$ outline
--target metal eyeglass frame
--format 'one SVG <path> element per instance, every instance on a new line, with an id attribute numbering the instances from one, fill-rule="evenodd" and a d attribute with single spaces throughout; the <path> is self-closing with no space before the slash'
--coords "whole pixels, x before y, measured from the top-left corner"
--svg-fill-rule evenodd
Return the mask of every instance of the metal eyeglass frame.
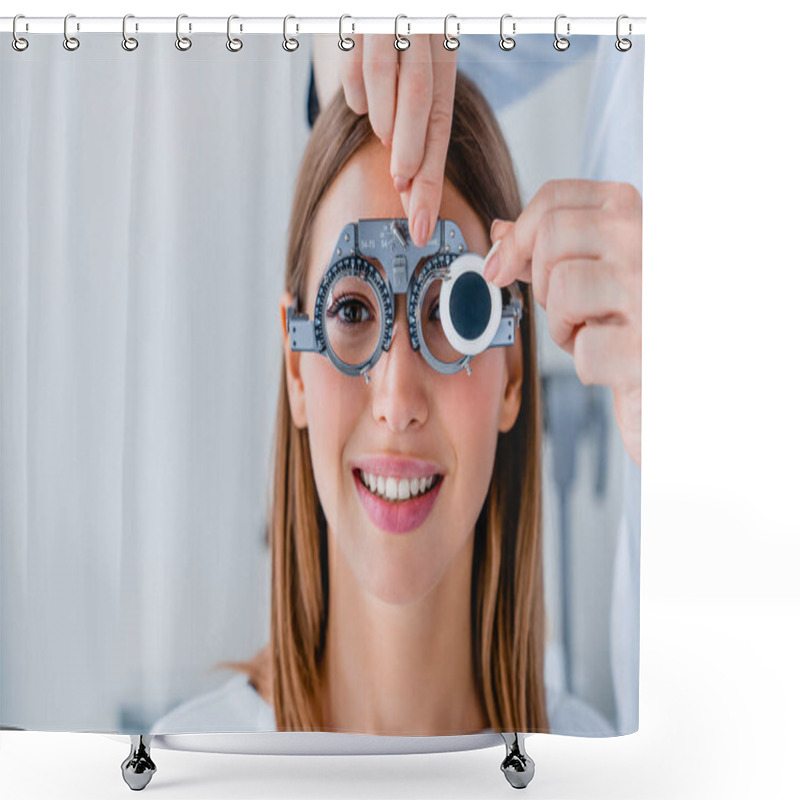
<path id="1" fill-rule="evenodd" d="M 473 355 L 464 355 L 455 362 L 442 362 L 433 355 L 421 334 L 421 299 L 432 282 L 437 279 L 446 280 L 450 276 L 449 266 L 458 256 L 470 252 L 457 224 L 450 220 L 437 220 L 432 236 L 422 248 L 412 242 L 407 218 L 389 218 L 385 219 L 364 219 L 346 225 L 341 232 L 317 292 L 313 319 L 298 310 L 298 298 L 296 294 L 286 316 L 286 325 L 292 351 L 318 352 L 324 355 L 344 374 L 355 376 L 363 374 L 369 384 L 369 371 L 391 344 L 395 313 L 395 294 L 405 293 L 408 323 L 412 348 L 421 352 L 427 363 L 440 374 L 454 374 L 464 368 L 471 376 L 470 362 Z M 344 274 L 356 276 L 370 285 L 379 301 L 381 317 L 381 335 L 372 355 L 360 364 L 352 365 L 341 360 L 330 345 L 324 320 L 329 289 Z M 487 348 L 513 345 L 522 316 L 522 294 L 516 281 L 506 287 L 512 296 L 508 304 L 503 306 L 498 330 Z M 378 261 L 386 273 L 385 278 L 369 259 Z M 419 272 L 415 275 L 418 264 L 424 260 Z"/>

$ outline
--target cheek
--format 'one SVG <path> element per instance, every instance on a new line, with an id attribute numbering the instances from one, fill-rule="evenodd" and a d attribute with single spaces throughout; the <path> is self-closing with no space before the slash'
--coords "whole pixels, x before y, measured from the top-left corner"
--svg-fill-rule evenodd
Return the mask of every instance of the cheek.
<path id="1" fill-rule="evenodd" d="M 347 442 L 365 409 L 364 381 L 342 374 L 324 356 L 310 353 L 302 356 L 300 369 L 305 389 L 305 400 L 309 440 L 315 481 L 323 505 L 335 504 L 338 493 L 338 482 L 341 477 L 342 453 Z"/>
<path id="2" fill-rule="evenodd" d="M 464 497 L 479 499 L 478 508 L 482 505 L 492 474 L 498 434 L 498 427 L 503 392 L 504 364 L 502 352 L 496 349 L 482 354 L 472 361 L 472 376 L 463 371 L 441 382 L 440 412 L 449 432 L 449 437 L 455 451 L 460 487 Z"/>

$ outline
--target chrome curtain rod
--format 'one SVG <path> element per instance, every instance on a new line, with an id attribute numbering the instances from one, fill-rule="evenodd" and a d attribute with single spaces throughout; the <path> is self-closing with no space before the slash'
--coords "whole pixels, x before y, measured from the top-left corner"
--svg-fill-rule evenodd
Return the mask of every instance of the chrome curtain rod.
<path id="1" fill-rule="evenodd" d="M 362 33 L 376 33 L 395 34 L 397 24 L 401 34 L 444 34 L 445 17 L 415 17 L 400 15 L 400 17 L 364 17 L 348 16 L 343 24 L 343 34 Z M 574 17 L 559 15 L 559 30 L 570 35 L 615 35 L 617 28 L 617 17 Z M 461 17 L 450 15 L 447 26 L 451 34 L 500 34 L 501 15 L 494 17 Z M 504 29 L 506 34 L 512 36 L 539 33 L 554 33 L 554 17 L 516 17 L 505 14 Z M 288 33 L 295 35 L 318 33 L 340 34 L 340 17 L 311 17 L 291 16 Z M 238 34 L 285 34 L 284 17 L 237 17 L 231 28 Z M 122 17 L 83 17 L 75 15 L 70 17 L 69 24 L 70 33 L 122 33 Z M 49 17 L 21 16 L 17 21 L 17 34 L 64 33 L 64 17 Z M 176 17 L 143 17 L 129 16 L 127 23 L 127 33 L 175 33 Z M 211 33 L 225 34 L 228 29 L 228 17 L 199 17 L 186 15 L 181 22 L 182 31 L 192 34 Z M 622 36 L 644 34 L 646 17 L 626 17 L 622 26 Z M 12 33 L 13 17 L 0 17 L 0 31 Z"/>

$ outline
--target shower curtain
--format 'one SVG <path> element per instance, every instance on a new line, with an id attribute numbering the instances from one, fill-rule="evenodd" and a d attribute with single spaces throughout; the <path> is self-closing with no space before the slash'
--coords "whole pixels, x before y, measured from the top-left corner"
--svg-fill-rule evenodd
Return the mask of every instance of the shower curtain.
<path id="1" fill-rule="evenodd" d="M 413 34 L 405 51 L 387 34 L 342 50 L 337 35 L 301 34 L 295 50 L 279 34 L 240 35 L 243 46 L 229 50 L 225 33 L 194 34 L 185 50 L 170 33 L 140 34 L 136 49 L 121 48 L 119 34 L 85 33 L 72 51 L 61 34 L 30 34 L 28 49 L 0 48 L 0 726 L 11 729 L 155 734 L 306 729 L 420 735 L 504 729 L 596 736 L 624 735 L 638 730 L 641 350 L 641 223 L 644 36 L 622 51 L 611 27 L 609 34 L 573 36 L 564 50 L 547 34 L 518 35 L 512 50 L 498 47 L 498 35 L 463 35 L 456 51 Z M 516 340 L 472 355 L 469 369 L 443 375 L 412 348 L 406 295 L 395 295 L 393 336 L 368 375 L 344 375 L 318 345 L 296 352 L 288 342 L 286 293 L 296 293 L 294 310 L 314 321 L 320 279 L 338 259 L 339 236 L 354 230 L 362 259 L 387 280 L 395 262 L 370 256 L 367 219 L 390 220 L 374 241 L 445 254 L 447 219 L 479 259 L 500 239 L 502 308 L 512 310 L 512 279 L 526 296 L 521 318 L 502 317 Z M 422 150 L 428 116 L 415 111 L 447 58 L 455 60 L 451 158 L 440 177 L 441 201 L 419 243 L 414 181 L 393 183 L 397 148 Z M 472 702 L 462 718 L 430 696 L 447 675 Z M 423 77 L 402 95 L 396 81 L 414 63 Z M 377 69 L 346 72 L 344 63 L 367 53 Z M 380 134 L 404 103 L 412 110 L 382 143 Z M 401 463 L 364 461 L 377 453 L 418 459 Z M 361 138 L 351 149 L 339 134 L 344 125 Z"/>

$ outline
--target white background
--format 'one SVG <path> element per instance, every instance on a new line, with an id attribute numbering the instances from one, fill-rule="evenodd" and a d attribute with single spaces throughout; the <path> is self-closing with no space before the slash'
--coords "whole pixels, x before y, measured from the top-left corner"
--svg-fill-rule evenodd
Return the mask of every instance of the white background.
<path id="1" fill-rule="evenodd" d="M 569 4 L 471 1 L 405 0 L 401 5 L 348 0 L 347 7 L 301 0 L 289 3 L 141 2 L 85 1 L 79 5 L 39 1 L 1 12 L 31 16 L 171 16 L 362 15 L 543 16 L 646 16 L 644 168 L 642 572 L 640 732 L 611 741 L 535 735 L 526 740 L 538 771 L 527 793 L 538 798 L 796 798 L 800 792 L 800 779 L 792 766 L 798 751 L 800 591 L 794 579 L 800 559 L 800 522 L 797 515 L 800 394 L 796 379 L 800 287 L 797 231 L 800 226 L 796 41 L 800 28 L 800 9 L 785 3 L 655 3 L 570 0 Z M 505 750 L 498 748 L 440 755 L 324 757 L 230 756 L 153 750 L 158 771 L 146 792 L 169 798 L 342 797 L 507 797 L 512 791 L 498 769 Z M 4 732 L 0 736 L 0 795 L 7 799 L 129 796 L 119 768 L 128 748 L 99 734 Z"/>

